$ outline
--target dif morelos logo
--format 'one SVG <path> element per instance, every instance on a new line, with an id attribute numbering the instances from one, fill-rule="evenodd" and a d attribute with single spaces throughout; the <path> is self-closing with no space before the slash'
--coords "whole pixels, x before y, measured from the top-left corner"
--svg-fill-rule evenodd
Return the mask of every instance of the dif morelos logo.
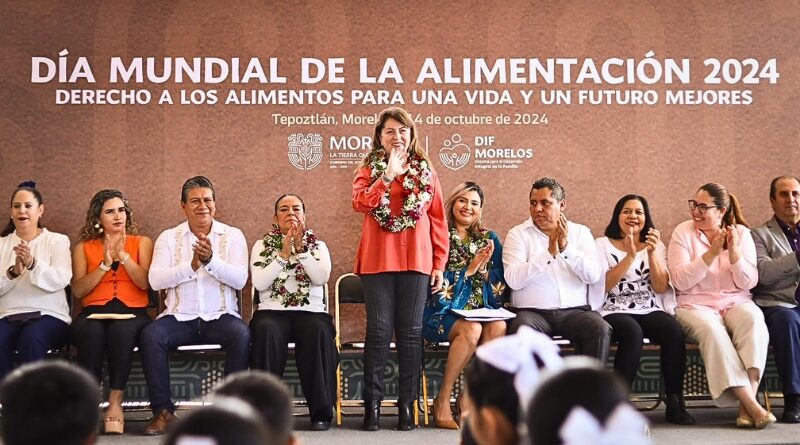
<path id="1" fill-rule="evenodd" d="M 310 133 L 306 134 L 300 133 L 293 133 L 288 136 L 288 157 L 291 164 L 298 169 L 306 171 L 310 170 L 316 167 L 320 164 L 323 157 L 323 138 L 321 134 L 317 133 Z"/>
<path id="2" fill-rule="evenodd" d="M 458 170 L 464 167 L 468 163 L 471 156 L 471 150 L 469 146 L 463 143 L 461 135 L 456 133 L 451 138 L 444 141 L 439 153 L 440 160 L 446 167 L 452 170 Z"/>

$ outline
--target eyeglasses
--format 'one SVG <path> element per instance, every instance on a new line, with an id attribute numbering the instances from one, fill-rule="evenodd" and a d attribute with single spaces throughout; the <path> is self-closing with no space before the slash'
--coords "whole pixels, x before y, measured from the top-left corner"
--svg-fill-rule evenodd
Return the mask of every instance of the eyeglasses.
<path id="1" fill-rule="evenodd" d="M 688 202 L 690 210 L 697 210 L 701 214 L 706 214 L 709 209 L 714 208 L 718 208 L 718 206 L 709 206 L 705 204 L 698 204 L 696 200 L 690 199 Z"/>

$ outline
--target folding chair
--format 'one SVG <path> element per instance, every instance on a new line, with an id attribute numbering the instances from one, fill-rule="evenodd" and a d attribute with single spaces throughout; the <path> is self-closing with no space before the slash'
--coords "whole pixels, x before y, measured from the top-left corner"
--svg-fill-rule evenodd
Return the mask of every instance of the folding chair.
<path id="1" fill-rule="evenodd" d="M 338 349 L 341 357 L 342 349 L 355 350 L 363 350 L 365 346 L 364 341 L 342 343 L 341 334 L 340 316 L 342 304 L 365 304 L 361 280 L 359 276 L 353 273 L 345 273 L 337 279 L 335 293 L 335 313 L 336 343 Z M 340 361 L 337 371 L 337 425 L 341 425 L 342 421 L 342 406 L 364 407 L 363 400 L 343 400 L 343 374 Z M 414 415 L 415 425 L 419 427 L 419 400 L 416 400 L 414 406 Z M 383 400 L 381 406 L 396 406 L 396 402 Z M 395 348 L 395 343 L 391 342 L 390 348 Z"/>

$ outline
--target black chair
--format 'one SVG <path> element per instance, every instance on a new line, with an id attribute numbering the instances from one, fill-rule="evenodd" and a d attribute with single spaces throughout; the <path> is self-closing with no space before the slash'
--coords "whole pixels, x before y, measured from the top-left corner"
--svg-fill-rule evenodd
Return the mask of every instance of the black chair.
<path id="1" fill-rule="evenodd" d="M 357 341 L 353 342 L 342 342 L 341 337 L 341 333 L 340 316 L 342 304 L 365 304 L 361 280 L 359 276 L 353 273 L 345 273 L 337 279 L 335 293 L 335 315 L 336 345 L 341 356 L 343 350 L 359 350 L 363 351 L 365 345 L 363 337 Z M 342 406 L 364 407 L 363 400 L 345 400 L 343 397 L 343 374 L 340 363 L 337 369 L 337 399 L 336 403 L 337 415 L 337 425 L 341 425 L 342 421 Z M 414 406 L 414 419 L 415 425 L 419 426 L 419 400 L 416 400 Z M 396 402 L 383 400 L 382 406 L 395 406 Z M 390 348 L 395 349 L 395 343 L 391 342 Z"/>

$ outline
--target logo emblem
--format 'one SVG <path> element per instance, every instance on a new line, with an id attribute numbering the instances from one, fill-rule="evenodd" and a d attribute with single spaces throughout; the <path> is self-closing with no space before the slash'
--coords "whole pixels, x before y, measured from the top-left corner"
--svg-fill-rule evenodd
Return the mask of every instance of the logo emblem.
<path id="1" fill-rule="evenodd" d="M 323 138 L 321 134 L 317 133 L 310 133 L 306 134 L 300 133 L 295 133 L 288 136 L 288 157 L 291 164 L 298 169 L 306 171 L 310 170 L 318 166 L 322 160 L 323 154 L 322 144 Z"/>
<path id="2" fill-rule="evenodd" d="M 440 148 L 439 156 L 442 163 L 448 168 L 452 170 L 458 170 L 467 165 L 471 155 L 470 147 L 463 143 L 462 142 L 462 138 L 460 134 L 453 134 L 451 138 L 443 142 L 444 147 Z"/>

